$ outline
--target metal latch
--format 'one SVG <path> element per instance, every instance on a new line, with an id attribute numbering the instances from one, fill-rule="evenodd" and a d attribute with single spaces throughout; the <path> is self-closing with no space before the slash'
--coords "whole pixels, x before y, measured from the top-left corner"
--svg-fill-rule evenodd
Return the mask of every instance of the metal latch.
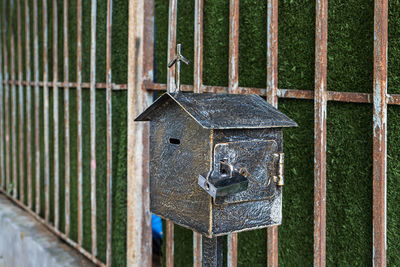
<path id="1" fill-rule="evenodd" d="M 244 176 L 246 172 L 242 170 L 241 172 L 235 170 L 233 166 L 227 162 L 221 159 L 220 166 L 220 172 L 216 176 L 214 171 L 209 176 L 207 180 L 203 175 L 199 175 L 198 180 L 198 184 L 210 195 L 214 198 L 227 196 L 247 190 L 248 186 L 248 179 Z"/>
<path id="2" fill-rule="evenodd" d="M 273 177 L 274 182 L 278 185 L 276 186 L 283 186 L 284 184 L 284 153 L 276 153 L 275 155 L 279 158 L 278 165 L 279 163 L 278 174 L 278 175 Z"/>

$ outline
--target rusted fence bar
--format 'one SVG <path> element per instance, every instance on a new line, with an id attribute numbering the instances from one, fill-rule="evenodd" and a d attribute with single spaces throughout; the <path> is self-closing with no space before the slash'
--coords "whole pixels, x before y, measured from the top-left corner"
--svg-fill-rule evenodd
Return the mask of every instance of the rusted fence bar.
<path id="1" fill-rule="evenodd" d="M 176 46 L 177 40 L 176 41 L 177 19 L 177 9 L 178 5 L 177 0 L 169 0 L 169 12 L 168 43 L 168 49 L 167 62 L 171 62 L 175 55 Z M 174 267 L 174 225 L 172 221 L 166 220 L 166 267 Z M 167 83 L 169 92 L 175 92 L 175 76 L 174 78 L 175 70 L 175 65 L 171 66 L 173 67 L 167 69 Z"/>
<path id="2" fill-rule="evenodd" d="M 32 135 L 31 126 L 31 87 L 28 83 L 26 86 L 26 142 L 27 168 L 27 172 L 28 202 L 28 208 L 32 209 L 32 157 L 31 139 Z M 30 17 L 29 4 L 29 0 L 25 0 L 25 40 L 26 50 L 25 54 L 26 76 L 26 80 L 30 83 L 31 77 L 31 67 L 30 34 Z"/>
<path id="3" fill-rule="evenodd" d="M 23 87 L 20 82 L 18 94 L 19 102 L 18 101 L 19 110 L 19 167 L 19 199 L 23 204 L 25 200 L 24 191 L 24 133 L 23 129 L 24 127 L 24 115 L 23 110 L 24 112 L 23 97 Z M 17 38 L 18 46 L 18 81 L 22 81 L 23 77 L 22 62 L 22 43 L 21 38 L 22 40 L 21 27 L 21 0 L 17 0 L 17 30 L 18 34 Z"/>
<path id="4" fill-rule="evenodd" d="M 327 72 L 327 48 L 328 14 L 328 0 L 316 0 L 316 24 L 315 47 L 315 90 L 314 103 L 315 115 L 314 158 L 314 266 L 325 266 L 326 262 L 326 126 L 327 104 L 326 78 Z"/>
<path id="5" fill-rule="evenodd" d="M 267 83 L 266 94 L 267 102 L 277 108 L 278 104 L 278 74 L 278 6 L 278 0 L 268 0 L 267 17 Z M 278 266 L 278 226 L 272 226 L 267 229 L 267 256 L 268 266 L 272 267 Z"/>
<path id="6" fill-rule="evenodd" d="M 203 20 L 204 0 L 195 0 L 194 28 L 194 62 L 193 89 L 194 93 L 201 93 L 202 82 L 203 70 Z M 202 235 L 196 232 L 193 232 L 193 267 L 202 267 Z"/>
<path id="7" fill-rule="evenodd" d="M 238 73 L 239 49 L 239 0 L 230 0 L 230 14 L 229 19 L 230 23 L 229 30 L 229 60 L 228 71 L 229 79 L 228 81 L 229 93 L 237 94 L 239 91 L 239 77 Z M 228 248 L 227 263 L 229 267 L 233 267 L 237 266 L 237 254 L 238 234 L 234 233 L 228 235 Z"/>
<path id="8" fill-rule="evenodd" d="M 39 53 L 38 30 L 38 5 L 37 0 L 33 0 L 33 5 L 34 39 L 34 67 L 35 71 L 34 76 L 35 84 L 34 93 L 35 125 L 35 184 L 35 196 L 36 200 L 35 205 L 36 213 L 41 213 L 40 200 L 40 143 L 39 110 L 40 99 L 39 98 L 39 84 L 38 86 L 39 78 Z"/>
<path id="9" fill-rule="evenodd" d="M 90 146 L 91 162 L 90 166 L 91 196 L 91 233 L 92 239 L 91 248 L 93 256 L 97 256 L 97 244 L 96 209 L 96 144 L 96 90 L 95 86 L 96 78 L 96 30 L 97 4 L 97 0 L 91 0 L 91 45 L 90 68 L 90 133 Z"/>
<path id="10" fill-rule="evenodd" d="M 18 186 L 17 167 L 18 163 L 17 158 L 17 117 L 16 110 L 17 106 L 16 97 L 16 86 L 12 84 L 11 89 L 11 111 L 12 127 L 11 131 L 12 139 L 12 185 L 13 198 L 17 198 L 18 194 Z M 16 79 L 15 58 L 15 37 L 13 25 L 14 2 L 12 0 L 9 7 L 10 17 L 9 27 L 10 33 L 10 55 L 11 79 L 14 80 Z"/>
<path id="11" fill-rule="evenodd" d="M 54 83 L 53 81 L 46 82 L 46 83 L 48 87 L 55 87 L 53 86 L 62 87 L 66 87 L 64 86 L 71 87 L 77 87 L 77 83 L 75 82 L 67 82 L 69 83 L 62 82 L 58 82 Z M 15 85 L 19 85 L 21 84 L 24 86 L 28 86 L 28 85 L 32 86 L 36 85 L 34 81 L 21 81 L 21 82 L 17 80 L 15 81 L 11 80 L 5 81 L 4 79 L 3 84 Z M 119 84 L 111 83 L 111 89 L 117 91 L 122 90 L 126 90 L 127 88 L 127 84 Z M 98 89 L 105 89 L 106 87 L 106 83 L 95 83 L 95 88 Z M 81 88 L 84 89 L 90 89 L 90 82 L 82 82 L 81 84 Z M 44 86 L 45 82 L 39 80 L 38 85 L 40 86 Z"/>
<path id="12" fill-rule="evenodd" d="M 373 107 L 373 266 L 386 266 L 386 192 L 386 182 L 387 176 L 386 172 L 387 166 L 387 74 L 387 58 L 388 36 L 388 0 L 376 0 L 374 10 L 374 70 Z"/>
<path id="13" fill-rule="evenodd" d="M 60 191 L 59 190 L 59 137 L 58 139 L 59 131 L 59 127 L 58 120 L 59 122 L 58 101 L 58 88 L 56 84 L 53 88 L 53 146 L 54 168 L 53 166 L 54 176 L 54 224 L 56 229 L 59 229 L 59 195 Z M 53 82 L 55 85 L 58 81 L 58 16 L 57 12 L 58 12 L 57 0 L 53 0 Z"/>
<path id="14" fill-rule="evenodd" d="M 43 80 L 45 83 L 43 87 L 43 92 L 44 114 L 43 112 L 44 120 L 44 175 L 45 197 L 45 221 L 49 222 L 50 212 L 50 173 L 49 142 L 49 89 L 47 85 L 48 79 L 48 35 L 47 0 L 43 0 L 42 3 L 43 35 Z"/>
<path id="15" fill-rule="evenodd" d="M 4 155 L 4 98 L 4 94 L 3 75 L 3 52 L 1 48 L 0 51 L 0 188 L 4 189 L 5 188 L 5 184 Z M 0 18 L 0 29 L 2 33 L 3 31 L 3 22 Z M 3 37 L 1 32 L 0 35 L 0 45 L 3 46 L 3 41 L 2 43 Z"/>
<path id="16" fill-rule="evenodd" d="M 64 122 L 65 138 L 64 143 L 65 157 L 64 161 L 65 169 L 65 233 L 66 237 L 69 237 L 70 231 L 70 147 L 69 110 L 69 89 L 68 85 L 69 77 L 69 54 L 68 47 L 69 49 L 68 34 L 68 0 L 64 0 L 63 13 L 63 30 L 64 48 L 63 46 L 64 54 L 64 85 L 64 90 L 63 88 L 64 96 Z"/>
<path id="17" fill-rule="evenodd" d="M 128 170 L 127 218 L 127 265 L 138 267 L 150 267 L 152 263 L 151 228 L 150 200 L 149 191 L 149 122 L 134 122 L 134 119 L 146 108 L 152 103 L 152 93 L 145 90 L 143 84 L 144 80 L 153 81 L 154 39 L 154 0 L 138 0 L 136 1 L 129 1 L 129 21 L 128 44 L 128 147 L 127 172 Z"/>
<path id="18" fill-rule="evenodd" d="M 112 30 L 112 0 L 107 0 L 107 16 L 106 49 L 106 98 L 107 134 L 107 241 L 106 250 L 107 266 L 111 266 L 112 256 L 112 90 L 111 86 L 112 82 L 111 54 Z"/>
<path id="19" fill-rule="evenodd" d="M 82 78 L 82 0 L 77 0 L 77 67 L 76 71 L 77 79 L 76 95 L 77 115 L 77 184 L 78 186 L 77 191 L 78 219 L 78 244 L 82 245 L 83 237 L 83 204 L 82 181 L 83 177 L 82 168 L 83 164 L 82 163 L 83 158 L 82 155 L 82 90 L 81 86 Z"/>
<path id="20" fill-rule="evenodd" d="M 5 184 L 4 188 L 9 191 L 10 181 L 10 159 L 9 154 L 10 156 L 9 150 L 10 144 L 9 135 L 10 137 L 9 128 L 9 87 L 7 83 L 5 86 L 4 100 L 5 110 L 4 108 L 5 122 L 5 159 L 6 157 L 5 172 Z M 3 1 L 3 7 L 2 5 L 3 13 L 3 23 L 2 27 L 3 37 L 2 44 L 3 48 L 4 62 L 4 81 L 9 79 L 8 64 L 8 60 L 7 37 L 7 22 L 6 1 Z"/>

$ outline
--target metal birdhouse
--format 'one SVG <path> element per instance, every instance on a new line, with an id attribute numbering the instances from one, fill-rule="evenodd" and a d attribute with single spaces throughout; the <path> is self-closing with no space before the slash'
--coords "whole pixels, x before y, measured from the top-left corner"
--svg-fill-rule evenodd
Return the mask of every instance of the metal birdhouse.
<path id="1" fill-rule="evenodd" d="M 255 95 L 213 94 L 204 93 L 200 94 L 179 92 L 179 85 L 175 93 L 165 93 L 155 101 L 152 105 L 136 118 L 136 121 L 150 121 L 150 207 L 152 212 L 175 223 L 196 231 L 210 238 L 231 233 L 281 224 L 282 212 L 282 187 L 284 183 L 283 169 L 284 161 L 282 128 L 297 126 L 295 122 L 269 104 L 262 97 Z"/>

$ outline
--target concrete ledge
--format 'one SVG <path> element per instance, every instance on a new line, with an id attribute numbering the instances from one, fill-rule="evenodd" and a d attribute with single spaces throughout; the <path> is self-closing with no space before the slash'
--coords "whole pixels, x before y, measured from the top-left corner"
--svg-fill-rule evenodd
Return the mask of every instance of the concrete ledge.
<path id="1" fill-rule="evenodd" d="M 74 266 L 95 266 L 92 262 L 87 259 L 77 251 L 66 244 L 44 226 L 0 193 L 0 267 L 25 267 L 30 266 L 34 267 Z"/>

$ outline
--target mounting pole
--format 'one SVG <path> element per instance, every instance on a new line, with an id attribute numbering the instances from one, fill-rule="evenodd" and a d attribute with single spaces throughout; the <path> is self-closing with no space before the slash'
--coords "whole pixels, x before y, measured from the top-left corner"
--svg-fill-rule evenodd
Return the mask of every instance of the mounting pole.
<path id="1" fill-rule="evenodd" d="M 202 242 L 202 266 L 205 267 L 220 267 L 222 266 L 223 256 L 223 247 L 222 243 L 223 243 L 222 237 L 208 238 L 204 236 L 203 235 Z"/>
<path id="2" fill-rule="evenodd" d="M 175 82 L 176 86 L 175 91 L 171 91 L 173 90 L 172 88 L 168 88 L 172 94 L 172 92 L 178 93 L 180 91 L 180 71 L 181 61 L 188 65 L 190 62 L 189 60 L 184 57 L 181 53 L 181 44 L 177 44 L 177 52 L 175 56 L 168 65 L 168 68 L 170 68 L 176 63 L 177 65 L 175 71 Z"/>

